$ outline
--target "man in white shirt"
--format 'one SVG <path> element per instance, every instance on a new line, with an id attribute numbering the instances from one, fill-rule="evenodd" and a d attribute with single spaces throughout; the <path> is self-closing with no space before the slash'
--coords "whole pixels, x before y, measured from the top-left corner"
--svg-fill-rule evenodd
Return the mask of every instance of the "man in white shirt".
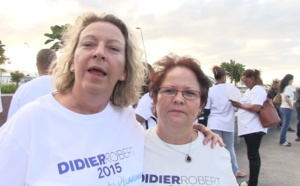
<path id="1" fill-rule="evenodd" d="M 151 108 L 153 103 L 153 101 L 149 94 L 150 93 L 147 93 L 143 95 L 138 104 L 136 108 L 135 109 L 136 117 L 137 121 L 139 121 L 146 130 L 150 128 L 151 127 L 155 127 L 156 125 L 156 118 L 152 112 Z"/>
<path id="2" fill-rule="evenodd" d="M 51 92 L 54 89 L 52 85 L 52 79 L 48 72 L 49 68 L 53 61 L 57 58 L 56 54 L 53 50 L 49 49 L 43 49 L 38 52 L 36 65 L 38 70 L 39 76 L 39 77 L 26 83 L 19 87 L 13 96 L 9 109 L 7 119 L 8 119 L 20 108 L 24 105 L 34 100 L 39 97 Z"/>

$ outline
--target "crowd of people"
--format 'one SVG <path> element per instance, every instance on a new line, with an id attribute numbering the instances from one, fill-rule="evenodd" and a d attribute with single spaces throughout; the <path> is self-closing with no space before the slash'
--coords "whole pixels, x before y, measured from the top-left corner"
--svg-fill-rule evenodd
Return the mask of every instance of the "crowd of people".
<path id="1" fill-rule="evenodd" d="M 248 69 L 243 72 L 241 81 L 247 88 L 242 97 L 238 88 L 227 82 L 225 70 L 216 65 L 212 69 L 216 83 L 212 86 L 197 60 L 191 57 L 169 54 L 151 65 L 141 61 L 137 45 L 132 35 L 123 21 L 112 14 L 103 14 L 85 13 L 78 18 L 73 26 L 64 33 L 64 45 L 61 56 L 57 59 L 55 52 L 49 49 L 42 49 L 37 55 L 37 67 L 39 71 L 39 77 L 21 86 L 14 95 L 10 106 L 7 121 L 0 129 L 0 175 L 1 185 L 116 185 L 120 182 L 124 185 L 190 185 L 198 183 L 203 185 L 258 186 L 261 161 L 259 151 L 263 136 L 267 134 L 268 129 L 263 127 L 258 117 L 258 113 L 267 97 L 272 99 L 280 93 L 282 103 L 274 103 L 281 120 L 281 132 L 279 144 L 290 148 L 291 144 L 286 138 L 287 131 L 294 131 L 290 127 L 292 110 L 296 108 L 298 115 L 298 120 L 296 141 L 300 141 L 300 88 L 296 89 L 296 95 L 292 89 L 293 75 L 287 74 L 283 79 L 274 81 L 268 92 L 264 89 L 260 71 L 256 69 Z M 234 147 L 235 129 L 236 122 L 239 137 L 245 138 L 249 163 L 249 179 L 239 184 L 235 178 L 248 176 L 239 169 Z M 195 125 L 198 117 L 204 112 L 207 116 L 207 126 Z"/>
<path id="2" fill-rule="evenodd" d="M 278 94 L 280 94 L 281 102 L 274 102 L 274 105 L 282 121 L 278 127 L 281 129 L 281 136 L 278 143 L 283 146 L 291 146 L 291 143 L 286 141 L 286 131 L 294 131 L 290 126 L 292 109 L 294 105 L 297 109 L 298 117 L 297 134 L 296 141 L 300 141 L 299 119 L 300 111 L 300 89 L 296 88 L 296 99 L 294 99 L 294 93 L 291 87 L 293 76 L 288 73 L 281 81 L 274 80 L 269 90 L 266 90 L 262 82 L 260 71 L 256 69 L 248 69 L 243 72 L 241 80 L 244 85 L 248 88 L 241 98 L 240 90 L 230 83 L 226 83 L 226 75 L 225 70 L 218 66 L 213 66 L 212 71 L 216 81 L 215 85 L 209 88 L 207 102 L 205 105 L 204 113 L 208 116 L 207 125 L 213 132 L 221 136 L 226 145 L 226 148 L 230 154 L 232 171 L 236 177 L 246 177 L 247 174 L 239 170 L 234 147 L 234 140 L 235 122 L 237 122 L 238 129 L 238 136 L 245 139 L 247 150 L 247 155 L 249 162 L 249 179 L 241 183 L 240 186 L 257 186 L 259 182 L 259 177 L 261 162 L 259 150 L 262 140 L 268 129 L 263 127 L 258 116 L 258 113 L 267 97 L 272 99 Z M 149 113 L 145 118 L 155 117 L 154 124 L 146 127 L 151 131 L 159 127 L 156 120 L 159 119 L 153 107 L 155 100 L 151 100 L 152 89 L 140 99 L 139 105 L 143 105 L 144 113 Z M 137 106 L 136 113 L 140 112 Z M 282 113 L 286 111 L 289 115 Z M 234 120 L 237 115 L 237 121 Z"/>
<path id="3" fill-rule="evenodd" d="M 137 103 L 140 96 L 140 90 L 144 82 L 144 76 L 147 66 L 140 62 L 139 53 L 132 35 L 123 21 L 111 14 L 98 15 L 93 13 L 87 13 L 79 16 L 75 23 L 63 36 L 65 44 L 61 55 L 52 66 L 51 73 L 54 85 L 54 90 L 28 103 L 17 110 L 0 129 L 0 175 L 1 185 L 135 185 L 148 184 L 146 176 L 143 172 L 143 167 L 152 166 L 152 162 L 144 162 L 144 153 L 145 141 L 144 130 L 136 119 L 135 113 L 131 105 Z M 217 143 L 223 146 L 222 140 L 208 129 L 200 125 L 196 128 L 201 131 L 197 133 L 193 130 L 188 131 L 192 136 L 188 146 L 196 139 L 200 140 L 196 147 L 207 150 L 222 159 L 230 165 L 226 153 Z M 206 100 L 206 92 L 198 92 L 195 98 L 189 105 L 198 106 L 199 111 Z M 194 165 L 198 157 L 191 157 L 195 147 L 193 147 L 186 158 L 187 164 Z M 175 111 L 184 122 L 185 117 L 183 110 L 187 109 L 187 104 L 182 104 L 182 112 Z M 185 96 L 192 96 L 188 86 L 188 90 L 181 90 Z M 226 182 L 226 179 L 218 180 L 214 177 L 221 173 L 210 176 L 215 181 Z M 204 83 L 200 78 L 199 87 Z M 189 118 L 196 117 L 194 112 Z M 177 134 L 174 129 L 170 134 Z M 178 180 L 175 175 L 176 182 L 186 180 Z M 155 108 L 159 111 L 159 105 Z M 215 149 L 207 148 L 210 146 Z"/>

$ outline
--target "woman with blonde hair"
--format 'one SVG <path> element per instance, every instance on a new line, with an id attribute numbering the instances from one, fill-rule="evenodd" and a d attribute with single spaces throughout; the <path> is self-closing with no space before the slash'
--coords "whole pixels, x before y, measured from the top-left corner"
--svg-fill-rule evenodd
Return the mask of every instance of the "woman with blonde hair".
<path id="1" fill-rule="evenodd" d="M 65 46 L 53 72 L 55 86 L 57 91 L 46 95 L 24 106 L 9 119 L 0 129 L 0 175 L 1 185 L 106 185 L 124 181 L 132 180 L 132 185 L 140 185 L 143 165 L 144 139 L 143 129 L 136 120 L 134 110 L 129 106 L 138 101 L 140 88 L 144 80 L 144 64 L 140 62 L 134 41 L 125 24 L 118 18 L 109 14 L 97 15 L 93 13 L 86 13 L 79 17 L 74 25 L 68 31 L 64 37 Z"/>

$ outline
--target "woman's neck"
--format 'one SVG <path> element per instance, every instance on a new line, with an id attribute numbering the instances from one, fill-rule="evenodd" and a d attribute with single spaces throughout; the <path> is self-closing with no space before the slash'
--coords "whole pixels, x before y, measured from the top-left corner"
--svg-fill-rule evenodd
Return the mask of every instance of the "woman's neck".
<path id="1" fill-rule="evenodd" d="M 189 143 L 197 138 L 197 132 L 190 127 L 189 129 L 183 130 L 182 130 L 178 128 L 172 128 L 168 127 L 166 128 L 162 126 L 158 123 L 157 127 L 156 128 L 156 132 L 160 139 L 167 143 L 171 144 L 180 145 Z"/>
<path id="2" fill-rule="evenodd" d="M 224 79 L 221 78 L 221 79 L 216 80 L 216 81 L 215 85 L 222 84 L 226 83 L 225 82 Z"/>
<path id="3" fill-rule="evenodd" d="M 100 101 L 96 101 L 96 98 L 92 96 L 82 95 L 83 91 L 79 92 L 77 92 L 72 89 L 70 89 L 66 91 L 65 92 L 56 94 L 54 97 L 57 101 L 65 107 L 74 112 L 81 114 L 89 115 L 90 114 L 95 114 L 102 111 L 107 105 L 107 102 L 103 104 L 102 105 Z"/>

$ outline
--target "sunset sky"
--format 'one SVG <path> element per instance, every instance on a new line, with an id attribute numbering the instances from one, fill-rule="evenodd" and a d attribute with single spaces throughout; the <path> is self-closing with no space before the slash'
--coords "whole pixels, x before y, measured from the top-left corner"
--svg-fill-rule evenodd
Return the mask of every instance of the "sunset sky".
<path id="1" fill-rule="evenodd" d="M 85 12 L 90 11 L 97 13 L 110 13 L 119 17 L 127 24 L 138 39 L 141 49 L 143 49 L 140 30 L 135 27 L 142 28 L 148 63 L 152 63 L 172 52 L 181 55 L 189 55 L 199 60 L 206 74 L 212 76 L 211 68 L 215 65 L 219 65 L 223 62 L 228 62 L 232 59 L 239 63 L 246 65 L 246 69 L 253 68 L 261 70 L 264 83 L 269 84 L 275 78 L 282 79 L 285 74 L 289 73 L 294 75 L 294 84 L 300 86 L 300 9 L 300 0 L 294 0 L 173 0 L 57 0 L 12 0 L 1 2 L 0 11 L 0 39 L 5 46 L 7 56 L 13 64 L 5 66 L 6 69 L 23 71 L 32 74 L 36 74 L 35 59 L 37 53 L 40 49 L 51 47 L 43 44 L 47 39 L 43 33 L 51 33 L 50 26 L 56 25 L 73 24 L 77 16 Z"/>

